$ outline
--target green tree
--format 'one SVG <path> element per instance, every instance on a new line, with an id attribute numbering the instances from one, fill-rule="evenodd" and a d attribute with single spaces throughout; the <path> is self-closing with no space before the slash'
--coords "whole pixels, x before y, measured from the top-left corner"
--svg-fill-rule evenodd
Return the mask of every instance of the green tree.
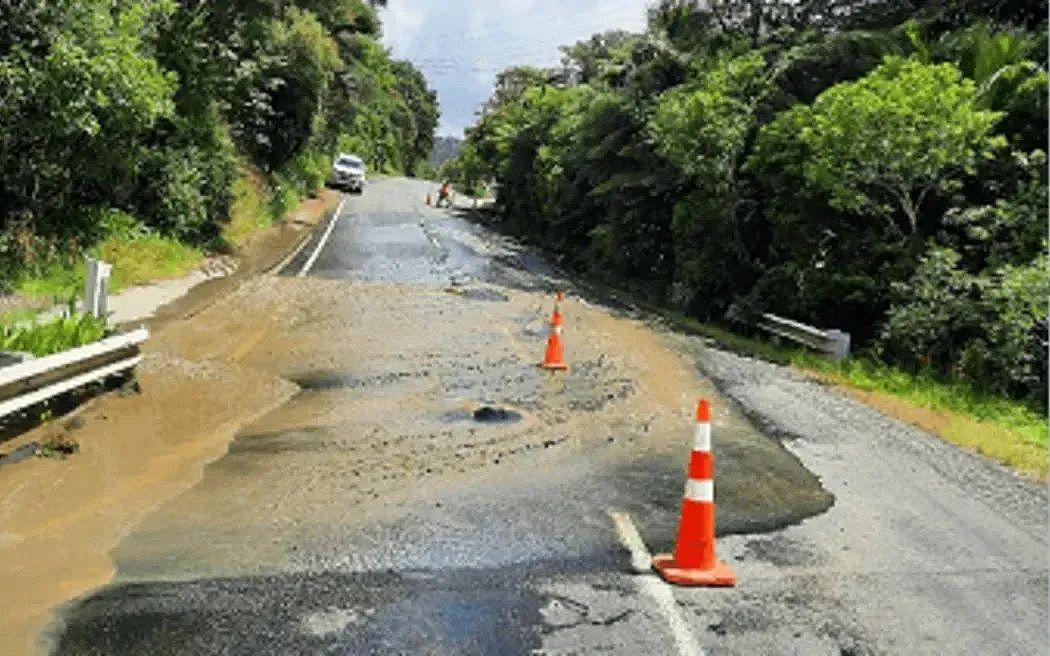
<path id="1" fill-rule="evenodd" d="M 660 153 L 675 165 L 684 177 L 687 190 L 683 198 L 675 205 L 672 231 L 675 249 L 674 302 L 711 316 L 718 316 L 747 281 L 747 247 L 742 242 L 741 221 L 745 199 L 739 178 L 740 166 L 746 155 L 747 137 L 753 129 L 756 105 L 770 89 L 764 73 L 765 62 L 759 54 L 751 53 L 742 57 L 722 59 L 694 83 L 677 87 L 660 98 L 650 123 L 650 131 Z"/>
<path id="2" fill-rule="evenodd" d="M 10 43 L 6 52 L 0 53 L 0 205 L 4 210 L 3 221 L 27 221 L 41 234 L 74 234 L 83 227 L 74 220 L 79 204 L 107 196 L 113 204 L 128 203 L 135 188 L 134 174 L 144 154 L 141 140 L 160 119 L 173 113 L 174 76 L 160 68 L 147 41 L 157 21 L 172 10 L 171 2 L 159 1 L 115 5 L 100 0 L 82 2 L 57 2 L 54 13 L 44 14 L 54 22 L 46 33 L 51 40 L 42 44 L 29 39 Z"/>
<path id="3" fill-rule="evenodd" d="M 878 344 L 882 354 L 900 365 L 968 380 L 975 388 L 1022 397 L 1046 392 L 1046 323 L 1050 293 L 1050 274 L 1045 253 L 1026 265 L 1009 266 L 975 275 L 960 269 L 960 255 L 949 249 L 932 247 L 910 280 L 894 285 L 897 301 L 890 310 Z"/>
<path id="4" fill-rule="evenodd" d="M 804 168 L 806 180 L 827 193 L 833 207 L 882 218 L 901 236 L 918 234 L 923 202 L 932 193 L 946 193 L 959 189 L 959 175 L 973 174 L 980 159 L 992 157 L 996 148 L 1004 144 L 1003 138 L 991 132 L 1000 114 L 976 108 L 976 87 L 951 64 L 930 65 L 890 56 L 881 66 L 860 81 L 833 86 L 818 97 L 812 107 L 800 106 L 779 117 L 770 129 L 795 131 L 808 152 Z M 902 214 L 906 221 L 902 224 L 896 218 Z M 757 156 L 762 157 L 760 144 Z"/>

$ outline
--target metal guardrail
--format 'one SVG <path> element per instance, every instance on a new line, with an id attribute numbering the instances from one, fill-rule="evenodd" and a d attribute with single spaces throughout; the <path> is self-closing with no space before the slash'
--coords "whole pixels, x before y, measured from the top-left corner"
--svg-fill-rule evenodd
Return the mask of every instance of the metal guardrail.
<path id="1" fill-rule="evenodd" d="M 148 337 L 148 330 L 141 328 L 134 331 L 104 339 L 91 344 L 9 366 L 0 368 L 0 417 L 6 416 L 87 384 L 98 381 L 134 367 L 142 360 L 139 347 Z"/>
<path id="2" fill-rule="evenodd" d="M 779 337 L 787 339 L 823 353 L 834 361 L 841 361 L 849 356 L 850 348 L 850 334 L 839 330 L 823 330 L 766 312 L 757 323 L 759 327 Z"/>

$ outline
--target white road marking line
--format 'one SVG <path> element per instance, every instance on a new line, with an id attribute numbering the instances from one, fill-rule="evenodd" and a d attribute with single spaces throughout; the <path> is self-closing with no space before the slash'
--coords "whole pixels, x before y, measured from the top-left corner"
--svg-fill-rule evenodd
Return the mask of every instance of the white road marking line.
<path id="1" fill-rule="evenodd" d="M 639 588 L 653 599 L 667 621 L 680 656 L 704 656 L 704 652 L 699 645 L 692 631 L 681 615 L 669 586 L 655 576 L 646 576 L 639 579 Z M 629 514 L 612 511 L 609 513 L 615 524 L 621 542 L 629 551 L 631 555 L 632 568 L 638 573 L 650 571 L 651 557 Z"/>
<path id="2" fill-rule="evenodd" d="M 309 242 L 312 233 L 309 232 L 301 238 L 296 248 L 271 269 L 271 273 L 279 273 L 293 260 L 296 258 Z"/>
<path id="3" fill-rule="evenodd" d="M 651 557 L 644 543 L 632 521 L 627 513 L 615 512 L 609 512 L 615 524 L 621 541 L 631 554 L 632 567 L 636 573 L 648 573 L 651 569 Z"/>
<path id="4" fill-rule="evenodd" d="M 326 243 L 331 233 L 341 216 L 342 210 L 346 201 L 345 197 L 340 203 L 335 212 L 325 232 L 322 236 L 316 248 L 298 274 L 299 278 L 306 275 L 315 262 Z"/>

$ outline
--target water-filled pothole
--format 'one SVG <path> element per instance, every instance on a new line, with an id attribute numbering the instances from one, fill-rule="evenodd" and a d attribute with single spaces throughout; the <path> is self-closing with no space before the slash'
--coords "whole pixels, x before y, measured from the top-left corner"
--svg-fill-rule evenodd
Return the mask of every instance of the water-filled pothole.
<path id="1" fill-rule="evenodd" d="M 445 422 L 454 423 L 469 421 L 485 424 L 515 423 L 521 420 L 522 416 L 519 412 L 498 406 L 482 405 L 472 410 L 462 409 L 453 410 L 443 414 L 442 418 Z"/>
<path id="2" fill-rule="evenodd" d="M 515 411 L 500 407 L 488 406 L 482 406 L 475 410 L 472 414 L 474 421 L 482 423 L 512 423 L 521 420 L 521 415 Z"/>

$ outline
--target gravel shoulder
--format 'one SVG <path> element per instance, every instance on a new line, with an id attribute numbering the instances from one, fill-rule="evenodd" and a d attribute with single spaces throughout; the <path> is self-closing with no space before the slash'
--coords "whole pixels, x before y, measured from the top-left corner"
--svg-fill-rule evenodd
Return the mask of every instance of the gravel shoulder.
<path id="1" fill-rule="evenodd" d="M 690 612 L 706 640 L 721 653 L 772 653 L 787 643 L 795 645 L 798 653 L 1027 654 L 1047 653 L 1047 489 L 987 459 L 961 450 L 932 435 L 904 424 L 788 368 L 708 347 L 698 356 L 698 365 L 738 407 L 768 435 L 778 436 L 836 499 L 827 513 L 765 536 L 734 536 L 720 541 L 720 551 L 743 571 L 739 587 L 726 595 L 713 596 L 681 590 L 675 595 Z"/>

